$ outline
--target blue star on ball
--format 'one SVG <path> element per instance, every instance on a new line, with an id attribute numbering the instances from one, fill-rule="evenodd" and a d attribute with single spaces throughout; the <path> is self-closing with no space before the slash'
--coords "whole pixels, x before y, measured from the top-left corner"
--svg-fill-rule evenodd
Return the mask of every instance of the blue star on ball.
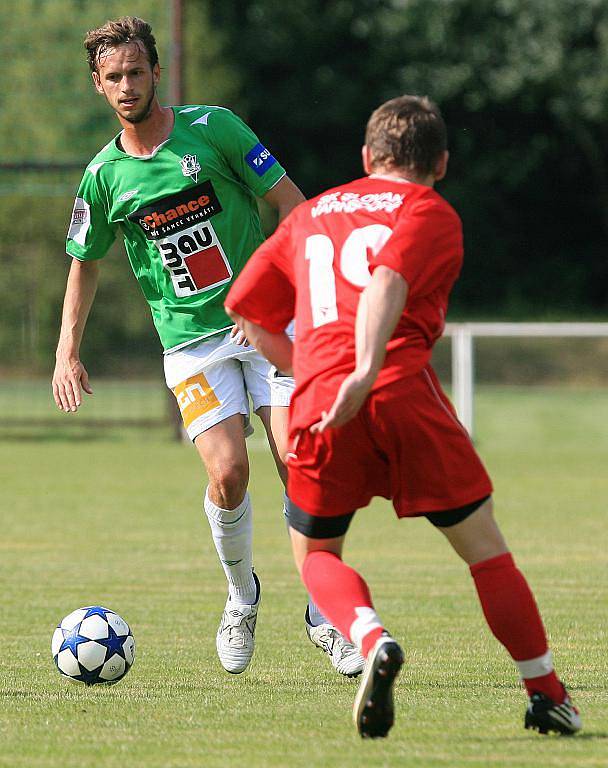
<path id="1" fill-rule="evenodd" d="M 71 650 L 72 654 L 77 658 L 77 649 L 80 644 L 91 641 L 90 639 L 79 634 L 81 624 L 79 623 L 70 630 L 62 629 L 63 637 L 64 638 L 58 652 L 59 653 L 67 649 Z"/>
<path id="2" fill-rule="evenodd" d="M 123 646 L 125 637 L 119 636 L 109 624 L 108 629 L 109 633 L 108 638 L 95 640 L 96 642 L 106 648 L 106 655 L 105 659 L 106 661 L 111 658 L 115 654 L 117 654 L 126 660 L 125 652 Z"/>
<path id="3" fill-rule="evenodd" d="M 99 675 L 101 667 L 91 671 L 89 671 L 80 664 L 79 663 L 80 674 L 74 677 L 74 679 L 82 682 L 89 686 L 94 685 L 100 682 Z"/>
<path id="4" fill-rule="evenodd" d="M 107 621 L 107 615 L 110 611 L 100 606 L 92 606 L 87 609 L 84 618 L 88 618 L 96 615 L 101 617 Z"/>

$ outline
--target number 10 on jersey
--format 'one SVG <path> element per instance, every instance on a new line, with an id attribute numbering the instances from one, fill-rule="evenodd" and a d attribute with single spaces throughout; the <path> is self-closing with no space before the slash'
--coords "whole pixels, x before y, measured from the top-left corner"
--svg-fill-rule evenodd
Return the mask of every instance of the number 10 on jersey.
<path id="1" fill-rule="evenodd" d="M 338 311 L 336 297 L 336 274 L 339 270 L 343 277 L 353 285 L 362 289 L 367 285 L 371 278 L 369 270 L 369 258 L 376 256 L 391 236 L 393 229 L 384 225 L 374 224 L 352 230 L 340 248 L 339 264 L 334 266 L 335 254 L 335 245 L 331 238 L 324 234 L 312 234 L 306 239 L 305 256 L 309 266 L 309 287 L 312 315 L 313 327 L 317 328 L 338 320 Z"/>

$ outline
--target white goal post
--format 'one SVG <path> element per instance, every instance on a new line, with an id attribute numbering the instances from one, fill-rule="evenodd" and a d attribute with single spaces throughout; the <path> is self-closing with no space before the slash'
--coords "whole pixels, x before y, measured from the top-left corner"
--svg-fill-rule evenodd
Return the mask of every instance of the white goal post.
<path id="1" fill-rule="evenodd" d="M 443 336 L 451 337 L 452 371 L 452 397 L 460 420 L 472 437 L 474 428 L 474 409 L 473 404 L 474 382 L 474 337 L 608 337 L 608 323 L 592 322 L 586 323 L 554 322 L 538 323 L 516 322 L 498 322 L 494 323 L 473 322 L 469 323 L 447 323 Z"/>

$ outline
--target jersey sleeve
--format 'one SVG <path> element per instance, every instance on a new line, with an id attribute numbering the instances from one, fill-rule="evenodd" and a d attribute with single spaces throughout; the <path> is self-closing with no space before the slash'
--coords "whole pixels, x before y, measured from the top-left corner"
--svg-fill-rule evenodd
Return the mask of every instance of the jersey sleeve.
<path id="1" fill-rule="evenodd" d="M 461 222 L 455 211 L 444 201 L 435 199 L 417 201 L 401 215 L 390 238 L 371 263 L 371 270 L 383 264 L 401 274 L 409 285 L 409 297 L 425 296 L 434 291 L 448 280 L 453 281 L 461 269 L 463 252 Z"/>
<path id="2" fill-rule="evenodd" d="M 290 234 L 289 222 L 292 217 L 288 217 L 279 226 L 273 235 L 257 249 L 247 263 L 231 288 L 225 302 L 225 306 L 252 322 L 272 333 L 279 333 L 285 330 L 295 315 L 295 293 L 293 267 L 293 246 Z"/>
<path id="3" fill-rule="evenodd" d="M 70 256 L 82 261 L 99 259 L 105 256 L 116 237 L 116 227 L 108 221 L 104 203 L 98 189 L 94 174 L 87 169 L 79 187 L 75 200 L 69 229 L 67 234 L 66 251 Z"/>
<path id="4" fill-rule="evenodd" d="M 225 158 L 234 173 L 256 196 L 263 197 L 285 175 L 285 171 L 268 149 L 261 143 L 255 133 L 237 116 L 229 110 L 223 109 L 213 113 L 208 122 L 214 142 L 217 148 Z"/>

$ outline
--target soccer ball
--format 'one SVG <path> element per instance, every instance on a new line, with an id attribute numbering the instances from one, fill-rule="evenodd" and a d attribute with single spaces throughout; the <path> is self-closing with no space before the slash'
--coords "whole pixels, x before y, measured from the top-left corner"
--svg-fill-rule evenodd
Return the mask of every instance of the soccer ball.
<path id="1" fill-rule="evenodd" d="M 54 631 L 51 644 L 52 655 L 59 672 L 64 676 L 87 685 L 116 683 L 124 677 L 133 664 L 135 652 L 135 642 L 128 624 L 116 613 L 109 609 L 99 606 L 89 606 L 75 610 L 64 618 Z"/>

